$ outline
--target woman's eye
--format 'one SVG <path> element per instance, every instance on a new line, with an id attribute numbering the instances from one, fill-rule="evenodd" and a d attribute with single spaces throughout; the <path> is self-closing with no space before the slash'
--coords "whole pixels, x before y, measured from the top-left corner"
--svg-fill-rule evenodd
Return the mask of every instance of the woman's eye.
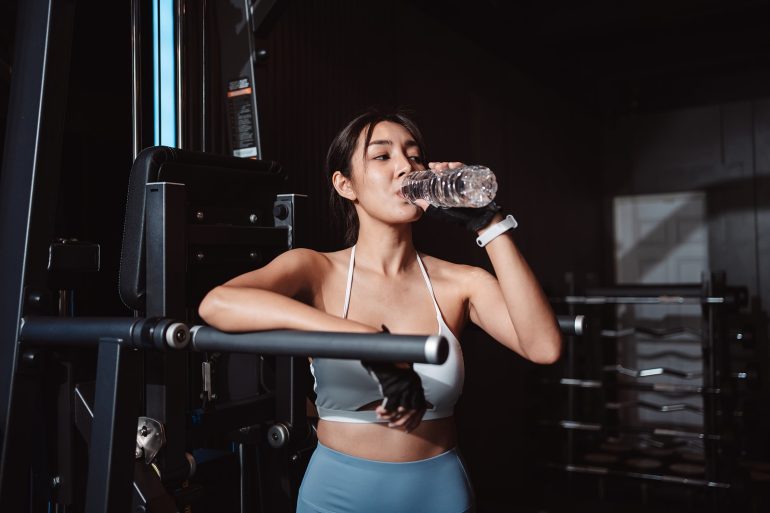
<path id="1" fill-rule="evenodd" d="M 411 155 L 413 156 L 409 156 L 409 159 L 414 161 L 417 162 L 421 162 L 421 160 L 422 160 L 420 155 Z"/>
<path id="2" fill-rule="evenodd" d="M 389 159 L 389 155 L 385 154 L 381 155 L 379 155 L 372 158 L 375 160 L 387 160 Z"/>

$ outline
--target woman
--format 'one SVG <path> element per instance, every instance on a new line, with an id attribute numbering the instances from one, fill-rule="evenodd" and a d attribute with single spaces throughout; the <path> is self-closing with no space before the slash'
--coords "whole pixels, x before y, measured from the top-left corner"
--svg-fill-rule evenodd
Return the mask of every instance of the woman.
<path id="1" fill-rule="evenodd" d="M 420 218 L 428 204 L 414 205 L 400 195 L 400 186 L 405 174 L 427 167 L 421 135 L 414 123 L 404 115 L 369 111 L 350 122 L 334 139 L 327 157 L 327 172 L 333 189 L 331 203 L 341 210 L 348 224 L 348 240 L 353 246 L 337 252 L 322 253 L 306 249 L 289 250 L 264 267 L 238 277 L 210 292 L 200 306 L 201 317 L 214 327 L 231 332 L 276 329 L 374 333 L 389 329 L 391 333 L 444 335 L 450 342 L 450 356 L 442 366 L 397 364 L 364 365 L 356 361 L 316 359 L 311 366 L 316 382 L 319 444 L 309 464 L 299 495 L 298 512 L 459 512 L 473 509 L 473 494 L 456 448 L 456 435 L 452 413 L 463 384 L 463 359 L 457 336 L 471 320 L 500 343 L 536 363 L 551 363 L 558 359 L 561 346 L 560 333 L 546 298 L 510 235 L 511 222 L 494 209 L 432 209 L 433 213 L 459 217 L 481 237 L 497 277 L 479 268 L 447 262 L 417 253 L 412 241 L 412 223 Z M 432 162 L 427 165 L 438 173 L 461 163 Z"/>

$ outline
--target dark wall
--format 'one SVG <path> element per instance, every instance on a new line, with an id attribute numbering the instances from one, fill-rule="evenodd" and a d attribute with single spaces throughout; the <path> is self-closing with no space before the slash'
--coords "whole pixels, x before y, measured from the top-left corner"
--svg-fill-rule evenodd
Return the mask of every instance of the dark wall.
<path id="1" fill-rule="evenodd" d="M 590 268 L 596 257 L 593 246 L 599 238 L 599 132 L 593 118 L 531 80 L 462 35 L 431 19 L 429 14 L 403 2 L 385 9 L 364 3 L 343 1 L 309 2 L 286 1 L 268 36 L 257 43 L 268 50 L 270 58 L 257 75 L 264 157 L 279 160 L 292 175 L 291 186 L 298 192 L 310 193 L 315 211 L 314 245 L 321 250 L 342 247 L 341 235 L 329 225 L 328 191 L 323 170 L 324 154 L 335 133 L 354 115 L 370 105 L 403 106 L 413 110 L 427 141 L 429 159 L 489 164 L 500 180 L 499 202 L 522 222 L 516 235 L 534 268 L 545 282 L 560 282 L 563 270 Z M 417 228 L 417 241 L 430 251 L 446 258 L 483 263 L 485 257 L 472 243 L 472 238 L 450 228 L 437 230 Z"/>
<path id="2" fill-rule="evenodd" d="M 694 190 L 706 191 L 710 266 L 712 270 L 726 270 L 729 283 L 748 287 L 750 294 L 759 299 L 765 310 L 770 300 L 770 100 L 760 98 L 755 100 L 735 101 L 621 116 L 606 127 L 604 174 L 607 198 L 623 194 L 642 194 Z"/>

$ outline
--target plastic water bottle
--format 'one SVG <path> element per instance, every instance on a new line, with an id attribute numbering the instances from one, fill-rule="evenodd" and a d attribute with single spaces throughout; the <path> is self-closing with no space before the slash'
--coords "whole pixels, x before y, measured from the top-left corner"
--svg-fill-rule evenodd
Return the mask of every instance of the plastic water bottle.
<path id="1" fill-rule="evenodd" d="M 467 165 L 457 168 L 436 172 L 429 170 L 412 172 L 406 175 L 402 183 L 401 192 L 405 199 L 413 203 L 417 200 L 424 200 L 436 207 L 465 207 L 478 208 L 486 206 L 494 199 L 497 191 L 497 184 L 495 176 L 488 167 L 476 165 Z"/>

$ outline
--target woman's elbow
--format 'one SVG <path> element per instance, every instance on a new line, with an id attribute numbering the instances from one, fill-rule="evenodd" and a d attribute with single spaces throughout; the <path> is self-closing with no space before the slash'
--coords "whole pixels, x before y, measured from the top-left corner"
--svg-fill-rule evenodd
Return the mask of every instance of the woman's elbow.
<path id="1" fill-rule="evenodd" d="M 208 324 L 213 325 L 216 319 L 217 313 L 220 309 L 221 300 L 219 287 L 216 287 L 207 293 L 201 302 L 198 308 L 198 314 L 202 320 Z"/>
<path id="2" fill-rule="evenodd" d="M 543 341 L 537 351 L 532 354 L 530 359 L 535 363 L 539 364 L 548 365 L 556 363 L 561 356 L 562 350 L 562 337 L 559 335 L 554 338 L 546 341 Z"/>

